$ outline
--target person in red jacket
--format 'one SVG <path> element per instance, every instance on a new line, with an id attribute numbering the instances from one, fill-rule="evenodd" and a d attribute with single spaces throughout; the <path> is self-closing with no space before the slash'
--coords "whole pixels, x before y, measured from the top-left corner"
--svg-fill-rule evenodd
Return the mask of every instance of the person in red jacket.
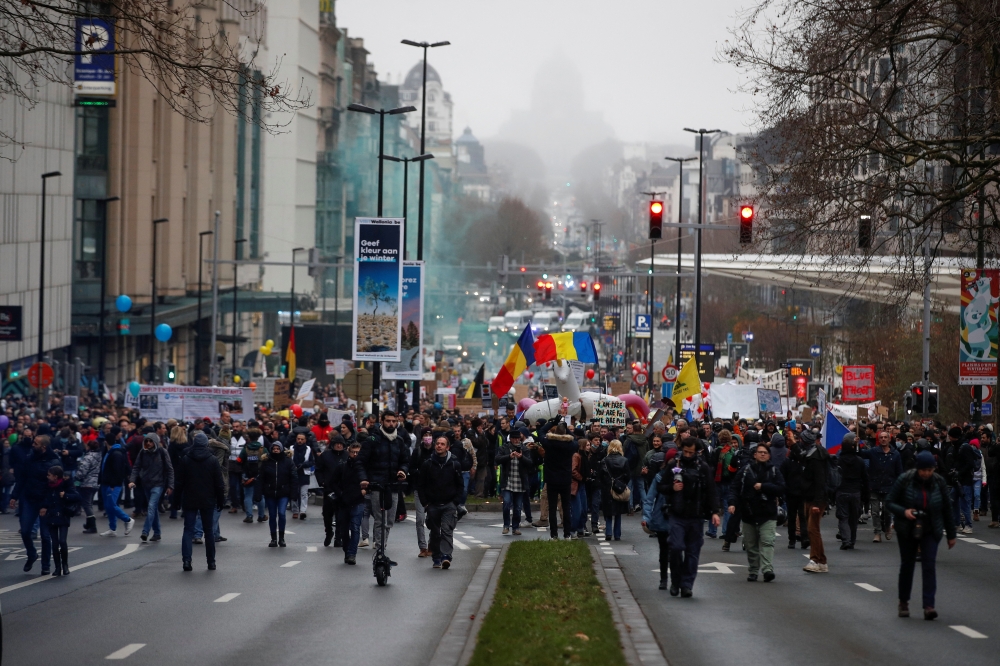
<path id="1" fill-rule="evenodd" d="M 330 434 L 333 430 L 327 415 L 324 413 L 319 416 L 318 423 L 312 426 L 311 430 L 317 441 L 328 442 Z"/>

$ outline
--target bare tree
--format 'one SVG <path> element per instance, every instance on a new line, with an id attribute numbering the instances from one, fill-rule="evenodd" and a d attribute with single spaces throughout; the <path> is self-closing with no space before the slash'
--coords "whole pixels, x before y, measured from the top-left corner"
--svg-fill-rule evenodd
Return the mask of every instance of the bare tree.
<path id="1" fill-rule="evenodd" d="M 309 99 L 294 92 L 289 83 L 276 81 L 276 72 L 258 73 L 259 63 L 255 63 L 264 34 L 264 4 L 258 0 L 13 0 L 0 1 L 0 99 L 14 98 L 30 106 L 37 100 L 36 90 L 48 82 L 71 85 L 75 58 L 113 53 L 118 67 L 144 77 L 172 109 L 189 119 L 205 122 L 220 108 L 234 114 L 245 113 L 247 119 L 270 131 L 278 130 L 284 121 L 275 112 L 296 110 L 308 105 Z M 77 22 L 99 19 L 115 25 L 112 45 L 102 40 L 99 32 L 83 30 L 78 39 Z M 6 141 L 17 141 L 17 136 L 3 136 Z"/>
<path id="2" fill-rule="evenodd" d="M 762 214 L 758 217 L 759 243 L 807 254 L 827 254 L 842 258 L 859 255 L 864 265 L 876 254 L 895 256 L 901 297 L 922 281 L 921 248 L 926 241 L 955 252 L 996 251 L 997 210 L 1000 157 L 1000 47 L 997 2 L 987 0 L 764 0 L 741 16 L 719 57 L 744 70 L 742 90 L 754 96 L 758 121 L 758 138 L 744 156 L 756 171 Z M 854 264 L 850 268 L 862 274 L 867 266 Z"/>

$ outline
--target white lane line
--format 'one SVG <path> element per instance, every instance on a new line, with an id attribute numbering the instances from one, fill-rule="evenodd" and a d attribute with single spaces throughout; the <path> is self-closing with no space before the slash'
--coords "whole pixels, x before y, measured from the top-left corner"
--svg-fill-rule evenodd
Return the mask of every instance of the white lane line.
<path id="1" fill-rule="evenodd" d="M 460 535 L 464 535 L 463 536 L 467 533 L 460 531 L 454 531 L 454 534 Z"/>
<path id="2" fill-rule="evenodd" d="M 104 657 L 108 660 L 121 660 L 125 659 L 144 647 L 147 644 L 130 644 Z"/>
<path id="3" fill-rule="evenodd" d="M 482 548 L 487 549 L 491 548 L 491 546 L 487 544 L 479 544 L 479 547 Z"/>
<path id="4" fill-rule="evenodd" d="M 881 592 L 881 589 L 869 584 L 865 583 L 855 583 L 855 585 L 861 588 L 870 592 Z"/>
<path id="5" fill-rule="evenodd" d="M 214 600 L 215 603 L 225 603 L 230 601 L 241 595 L 241 593 L 228 593 Z"/>
<path id="6" fill-rule="evenodd" d="M 285 534 L 293 535 L 297 534 L 296 533 L 292 531 L 287 531 L 286 529 Z"/>
<path id="7" fill-rule="evenodd" d="M 483 542 L 480 540 L 475 539 L 468 537 L 465 538 L 471 543 L 477 544 L 481 544 Z"/>
<path id="8" fill-rule="evenodd" d="M 950 628 L 970 638 L 979 639 L 983 639 L 987 638 L 987 636 L 964 625 L 950 625 Z"/>
<path id="9" fill-rule="evenodd" d="M 461 541 L 456 538 L 453 542 L 453 546 L 461 550 L 471 550 L 471 547 L 467 545 Z"/>
<path id="10" fill-rule="evenodd" d="M 311 546 L 307 547 L 307 552 L 317 552 L 318 548 L 314 546 Z"/>
<path id="11" fill-rule="evenodd" d="M 984 543 L 985 544 L 979 544 L 981 548 L 982 547 L 986 549 L 995 550 L 1000 550 L 1000 545 Z"/>
<path id="12" fill-rule="evenodd" d="M 962 539 L 960 540 L 967 543 L 976 544 L 981 544 L 988 543 L 984 541 L 979 539 L 968 537 Z"/>
<path id="13" fill-rule="evenodd" d="M 139 544 L 128 544 L 118 553 L 72 566 L 70 571 L 75 571 L 118 558 L 136 551 L 139 549 Z M 35 584 L 49 580 L 58 580 L 58 577 L 44 576 L 40 576 L 30 580 L 5 587 L 0 589 L 0 594 L 2 594 Z"/>
<path id="14" fill-rule="evenodd" d="M 300 563 L 302 561 L 291 561 L 281 565 L 281 568 L 288 568 L 293 567 Z"/>

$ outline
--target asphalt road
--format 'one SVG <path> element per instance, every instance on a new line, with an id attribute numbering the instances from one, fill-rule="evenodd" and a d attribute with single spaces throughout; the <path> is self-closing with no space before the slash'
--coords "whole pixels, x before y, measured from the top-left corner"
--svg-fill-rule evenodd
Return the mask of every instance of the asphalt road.
<path id="1" fill-rule="evenodd" d="M 746 555 L 736 543 L 730 553 L 721 552 L 721 540 L 705 539 L 693 599 L 683 599 L 658 590 L 658 542 L 643 534 L 636 517 L 627 519 L 622 542 L 611 542 L 630 586 L 657 637 L 669 662 L 674 666 L 726 663 L 840 665 L 849 664 L 907 665 L 959 663 L 968 664 L 1000 664 L 1000 628 L 996 619 L 1000 610 L 1000 530 L 986 530 L 986 522 L 975 523 L 975 534 L 962 539 L 950 552 L 943 543 L 938 557 L 936 606 L 941 616 L 931 623 L 922 619 L 919 567 L 910 604 L 912 616 L 908 619 L 897 618 L 899 550 L 895 540 L 874 545 L 869 526 L 859 526 L 858 542 L 854 551 L 840 551 L 832 515 L 822 521 L 830 573 L 813 575 L 802 571 L 808 551 L 787 549 L 786 528 L 779 528 L 775 558 L 776 581 L 747 583 Z"/>
<path id="2" fill-rule="evenodd" d="M 372 549 L 360 549 L 357 566 L 345 566 L 341 549 L 325 548 L 319 511 L 304 522 L 288 520 L 287 548 L 268 548 L 267 524 L 242 524 L 243 514 L 222 514 L 222 532 L 229 540 L 218 545 L 217 571 L 207 572 L 202 546 L 195 546 L 194 572 L 181 571 L 180 543 L 181 521 L 163 520 L 163 542 L 140 544 L 138 526 L 129 537 L 107 538 L 82 534 L 82 521 L 75 519 L 70 535 L 70 577 L 66 578 L 39 577 L 39 563 L 30 574 L 23 573 L 24 556 L 13 515 L 0 516 L 0 599 L 4 615 L 4 664 L 98 663 L 113 655 L 133 664 L 191 663 L 236 665 L 306 663 L 349 664 L 374 663 L 427 664 L 486 549 L 503 543 L 499 528 L 489 527 L 500 515 L 471 515 L 459 522 L 454 564 L 450 570 L 432 570 L 430 558 L 419 559 L 413 519 L 392 529 L 388 552 L 398 563 L 386 588 L 377 588 L 370 564 Z"/>

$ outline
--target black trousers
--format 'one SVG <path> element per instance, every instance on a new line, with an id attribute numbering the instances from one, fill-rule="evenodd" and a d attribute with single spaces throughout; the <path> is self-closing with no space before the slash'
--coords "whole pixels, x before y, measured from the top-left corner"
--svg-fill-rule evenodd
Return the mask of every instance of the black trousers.
<path id="1" fill-rule="evenodd" d="M 856 540 L 858 520 L 861 512 L 862 501 L 860 493 L 846 493 L 842 492 L 837 494 L 836 503 L 836 516 L 839 521 L 839 530 L 842 543 L 850 545 L 854 545 Z"/>
<path id="2" fill-rule="evenodd" d="M 737 542 L 740 529 L 741 519 L 741 513 L 738 507 L 737 507 L 734 513 L 730 515 L 728 521 L 724 539 L 726 542 L 731 544 Z"/>
<path id="3" fill-rule="evenodd" d="M 337 500 L 331 498 L 324 488 L 322 515 L 325 532 L 326 536 L 334 533 L 334 527 L 333 523 L 335 518 L 337 518 L 337 532 L 336 539 L 340 541 L 341 537 L 340 530 L 341 522 L 338 517 L 338 504 Z"/>
<path id="4" fill-rule="evenodd" d="M 660 579 L 664 581 L 668 580 L 668 575 L 670 564 L 669 532 L 656 532 L 659 548 Z"/>
<path id="5" fill-rule="evenodd" d="M 557 485 L 547 481 L 547 494 L 549 511 L 550 533 L 552 537 L 558 537 L 557 512 L 557 502 L 561 498 L 562 506 L 563 530 L 564 538 L 570 538 L 571 508 L 570 509 L 571 489 L 570 483 Z"/>
<path id="6" fill-rule="evenodd" d="M 805 511 L 804 503 L 801 497 L 790 495 L 786 497 L 787 505 L 787 522 L 786 526 L 788 533 L 789 543 L 794 544 L 797 539 L 801 542 L 808 542 L 807 523 L 807 518 Z M 801 531 L 801 536 L 796 537 L 796 518 L 798 518 L 798 527 Z"/>

